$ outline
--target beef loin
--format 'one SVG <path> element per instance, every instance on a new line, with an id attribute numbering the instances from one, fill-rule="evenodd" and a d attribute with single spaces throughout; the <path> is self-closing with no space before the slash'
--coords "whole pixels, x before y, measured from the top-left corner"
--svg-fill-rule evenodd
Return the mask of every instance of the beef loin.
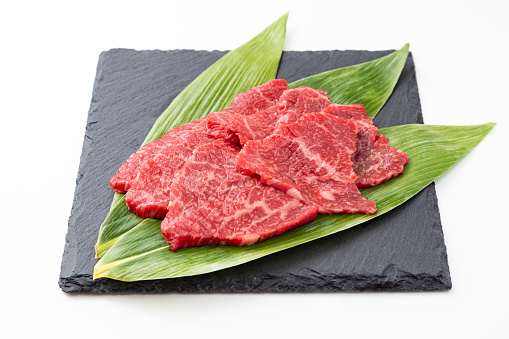
<path id="1" fill-rule="evenodd" d="M 356 150 L 356 138 L 359 128 L 356 123 L 330 114 L 322 113 L 311 113 L 303 116 L 295 123 L 281 126 L 272 134 L 265 139 L 247 142 L 236 160 L 236 169 L 246 175 L 258 175 L 263 183 L 279 189 L 287 194 L 304 202 L 309 205 L 313 205 L 319 207 L 319 213 L 361 213 L 372 214 L 376 212 L 376 204 L 365 199 L 360 193 L 355 183 L 357 176 L 353 170 L 351 157 Z"/>
<path id="2" fill-rule="evenodd" d="M 253 177 L 240 174 L 235 168 L 235 162 L 240 149 L 236 146 L 223 140 L 217 140 L 211 143 L 197 147 L 193 155 L 176 175 L 171 185 L 168 212 L 161 225 L 162 233 L 173 250 L 185 247 L 208 245 L 224 245 L 247 246 L 284 232 L 313 220 L 317 216 L 318 207 L 310 206 L 272 187 L 265 185 Z"/>

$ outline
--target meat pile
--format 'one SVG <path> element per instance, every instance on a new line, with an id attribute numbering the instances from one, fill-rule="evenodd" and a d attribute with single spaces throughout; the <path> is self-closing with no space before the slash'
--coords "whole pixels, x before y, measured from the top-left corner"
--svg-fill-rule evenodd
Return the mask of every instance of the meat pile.
<path id="1" fill-rule="evenodd" d="M 238 95 L 228 108 L 171 130 L 161 138 L 144 146 L 124 163 L 110 182 L 112 189 L 119 193 L 126 193 L 125 201 L 129 210 L 141 217 L 163 219 L 161 229 L 172 250 L 187 247 L 207 245 L 224 245 L 247 246 L 284 232 L 313 220 L 318 213 L 376 213 L 376 205 L 362 196 L 358 188 L 374 186 L 400 174 L 408 160 L 408 156 L 396 148 L 389 146 L 387 138 L 378 133 L 362 104 L 338 105 L 330 102 L 326 92 L 306 87 L 289 89 L 286 80 L 276 79 Z"/>

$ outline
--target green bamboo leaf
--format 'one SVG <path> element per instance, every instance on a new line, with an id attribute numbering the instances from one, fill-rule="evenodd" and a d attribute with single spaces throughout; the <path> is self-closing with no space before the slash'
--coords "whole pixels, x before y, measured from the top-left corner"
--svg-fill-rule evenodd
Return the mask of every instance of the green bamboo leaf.
<path id="1" fill-rule="evenodd" d="M 401 49 L 381 58 L 368 62 L 325 72 L 302 79 L 294 82 L 289 85 L 290 88 L 305 86 L 327 91 L 330 97 L 332 102 L 345 105 L 349 104 L 362 103 L 365 107 L 369 116 L 373 119 L 383 106 L 391 94 L 398 80 L 407 59 L 409 48 L 409 44 L 405 44 Z"/>
<path id="2" fill-rule="evenodd" d="M 403 174 L 380 185 L 362 190 L 363 195 L 377 204 L 378 210 L 375 215 L 352 214 L 320 215 L 315 221 L 249 247 L 211 246 L 187 248 L 172 252 L 160 232 L 160 220 L 148 219 L 126 233 L 116 242 L 96 265 L 94 271 L 94 278 L 108 278 L 126 281 L 160 279 L 196 275 L 211 272 L 241 264 L 301 244 L 344 230 L 386 213 L 411 198 L 459 161 L 483 139 L 493 127 L 493 122 L 484 125 L 468 126 L 445 126 L 405 125 L 381 129 L 380 132 L 389 138 L 391 144 L 406 152 L 411 159 Z"/>
<path id="3" fill-rule="evenodd" d="M 307 86 L 327 91 L 333 102 L 340 104 L 363 103 L 371 117 L 375 116 L 390 96 L 406 61 L 409 47 L 407 43 L 403 48 L 386 56 L 369 62 L 325 72 L 293 82 L 288 87 Z M 99 237 L 96 247 L 96 256 L 100 258 L 120 236 L 140 223 L 141 219 L 128 211 L 123 194 L 116 194 L 109 214 L 101 226 Z M 184 114 L 182 117 L 178 115 L 178 111 L 167 115 L 163 118 L 159 118 L 155 125 L 166 126 L 162 130 L 185 123 L 206 115 L 215 109 L 208 110 L 201 110 L 200 115 Z M 171 121 L 178 118 L 178 123 L 172 125 Z M 165 120 L 171 120 L 167 125 Z M 187 91 L 185 95 L 191 95 Z M 151 136 L 146 139 L 151 140 Z M 195 80 L 190 86 L 196 82 Z M 175 100 L 181 96 L 180 94 Z"/>
<path id="4" fill-rule="evenodd" d="M 271 80 L 275 78 L 279 64 L 286 32 L 286 21 L 289 14 L 285 14 L 253 39 L 222 57 L 191 82 L 173 101 L 157 120 L 144 141 L 142 146 L 161 137 L 172 128 L 203 117 L 214 111 L 219 111 L 230 105 L 236 95 Z M 116 193 L 110 208 L 110 212 L 101 226 L 96 247 L 96 257 L 102 257 L 109 247 L 124 233 L 144 220 L 129 212 L 125 204 L 125 195 Z"/>

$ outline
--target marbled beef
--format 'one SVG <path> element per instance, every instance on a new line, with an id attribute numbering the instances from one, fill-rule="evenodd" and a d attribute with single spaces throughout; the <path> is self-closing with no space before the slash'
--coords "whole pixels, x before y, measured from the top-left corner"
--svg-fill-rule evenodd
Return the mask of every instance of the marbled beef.
<path id="1" fill-rule="evenodd" d="M 184 247 L 216 244 L 225 245 L 247 246 L 313 220 L 317 213 L 376 213 L 376 205 L 361 195 L 357 187 L 373 186 L 401 173 L 408 159 L 406 154 L 388 145 L 387 138 L 379 134 L 362 105 L 337 105 L 330 102 L 326 92 L 305 87 L 288 90 L 286 80 L 274 80 L 236 96 L 229 108 L 171 130 L 160 139 L 147 144 L 129 158 L 110 181 L 113 191 L 126 193 L 126 204 L 131 211 L 144 218 L 163 218 L 162 231 L 172 250 Z"/>
<path id="2" fill-rule="evenodd" d="M 262 139 L 269 135 L 273 132 L 274 128 L 280 117 L 277 105 L 274 105 L 266 109 L 258 112 L 252 115 L 233 114 L 226 112 L 218 112 L 212 113 L 207 116 L 207 125 L 210 134 L 216 137 L 230 142 L 238 146 L 242 146 L 249 141 Z"/>
<path id="3" fill-rule="evenodd" d="M 205 119 L 200 119 L 171 130 L 161 138 L 146 145 L 130 157 L 128 161 L 122 166 L 116 176 L 112 178 L 110 182 L 117 183 L 124 181 L 124 187 L 128 190 L 125 199 L 128 209 L 142 218 L 164 218 L 169 200 L 169 188 L 174 175 L 184 164 L 197 146 L 211 142 L 216 139 L 207 133 Z"/>
<path id="4" fill-rule="evenodd" d="M 356 139 L 356 151 L 352 156 L 353 168 L 358 177 L 355 184 L 359 187 L 369 187 L 377 185 L 397 176 L 403 172 L 404 167 L 408 162 L 408 155 L 396 148 L 388 145 L 388 139 L 381 134 L 377 134 L 378 130 L 367 114 L 365 108 L 362 104 L 342 105 L 333 104 L 324 109 L 324 113 L 332 114 L 339 117 L 353 121 L 358 125 L 359 129 Z"/>
<path id="5" fill-rule="evenodd" d="M 203 130 L 205 119 L 200 119 L 172 129 L 159 139 L 155 140 L 140 148 L 136 153 L 132 154 L 128 160 L 124 163 L 121 166 L 115 175 L 110 180 L 110 184 L 113 190 L 118 193 L 124 193 L 130 189 L 133 181 L 138 174 L 140 168 L 145 161 L 159 155 L 168 152 L 169 147 L 171 149 L 173 144 L 185 141 L 181 140 L 190 134 L 194 134 L 196 130 Z M 211 141 L 210 136 L 205 135 L 205 138 Z"/>
<path id="6" fill-rule="evenodd" d="M 283 124 L 290 124 L 295 122 L 301 118 L 304 115 L 309 113 L 320 112 L 325 108 L 331 104 L 327 92 L 303 86 L 285 91 L 278 100 L 278 108 L 281 117 L 278 122 L 278 125 Z"/>
<path id="7" fill-rule="evenodd" d="M 284 87 L 281 83 L 276 83 L 272 86 L 278 85 L 281 96 L 270 106 L 263 110 L 258 111 L 248 115 L 231 111 L 225 111 L 209 114 L 207 117 L 207 125 L 211 134 L 218 138 L 224 139 L 242 147 L 247 141 L 263 139 L 272 133 L 278 125 L 292 123 L 296 121 L 304 114 L 315 112 L 319 112 L 325 107 L 331 104 L 326 94 L 326 92 L 312 89 L 308 87 L 300 87 L 283 91 Z"/>
<path id="8" fill-rule="evenodd" d="M 208 245 L 224 245 L 247 246 L 284 232 L 313 220 L 317 214 L 317 207 L 307 205 L 278 190 L 263 184 L 254 177 L 242 175 L 235 170 L 235 162 L 240 149 L 236 146 L 223 140 L 219 140 L 198 147 L 182 169 L 176 175 L 171 185 L 168 212 L 161 225 L 162 233 L 170 245 L 171 250 L 186 247 Z"/>
<path id="9" fill-rule="evenodd" d="M 372 214 L 376 212 L 375 203 L 367 200 L 361 195 L 355 183 L 357 176 L 353 170 L 351 156 L 356 150 L 356 136 L 358 132 L 358 126 L 354 122 L 325 113 L 311 113 L 303 116 L 295 123 L 281 126 L 265 139 L 247 142 L 236 160 L 236 169 L 246 175 L 258 175 L 263 183 L 279 189 L 309 205 L 317 206 L 320 213 L 361 213 Z"/>
<path id="10" fill-rule="evenodd" d="M 368 187 L 377 185 L 403 172 L 404 165 L 408 162 L 408 156 L 396 148 L 389 146 L 387 138 L 377 134 L 377 130 L 362 104 L 338 105 L 330 102 L 326 92 L 306 87 L 285 90 L 275 105 L 267 109 L 248 116 L 239 114 L 215 113 L 207 116 L 207 126 L 214 129 L 216 137 L 225 139 L 235 144 L 243 146 L 247 142 L 253 140 L 260 140 L 270 135 L 280 125 L 293 123 L 306 114 L 323 111 L 355 122 L 359 127 L 359 132 L 357 136 L 357 149 L 352 158 L 353 162 L 353 168 L 358 177 L 355 184 L 359 187 Z"/>
<path id="11" fill-rule="evenodd" d="M 158 218 L 163 219 L 166 214 L 169 197 L 170 186 L 174 175 L 183 165 L 196 147 L 210 142 L 216 139 L 207 130 L 205 119 L 200 119 L 171 130 L 160 139 L 154 141 L 144 146 L 130 157 L 127 162 L 123 164 L 117 173 L 110 181 L 111 186 L 114 191 L 121 193 L 127 192 L 125 200 L 130 211 L 143 218 Z M 288 87 L 286 80 L 274 80 L 236 96 L 231 105 L 221 112 L 227 115 L 249 115 L 273 106 L 275 102 Z M 222 133 L 222 137 L 229 137 Z"/>
<path id="12" fill-rule="evenodd" d="M 236 97 L 230 106 L 220 112 L 213 112 L 207 116 L 207 125 L 210 134 L 217 138 L 224 139 L 238 145 L 244 144 L 238 139 L 245 140 L 245 136 L 252 137 L 261 138 L 264 130 L 265 119 L 270 119 L 273 114 L 278 99 L 288 87 L 286 80 L 280 79 L 275 79 L 238 95 Z M 247 136 L 251 133 L 250 124 L 257 135 L 255 136 Z M 256 119 L 248 119 L 247 117 L 257 114 Z M 248 122 L 242 121 L 247 118 Z M 237 130 L 238 125 L 241 129 Z"/>

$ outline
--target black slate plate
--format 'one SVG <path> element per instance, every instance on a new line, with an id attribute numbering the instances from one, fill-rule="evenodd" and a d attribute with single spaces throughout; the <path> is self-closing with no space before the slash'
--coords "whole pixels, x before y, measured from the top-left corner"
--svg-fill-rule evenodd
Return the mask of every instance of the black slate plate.
<path id="1" fill-rule="evenodd" d="M 107 293 L 210 292 L 321 292 L 344 291 L 437 291 L 451 289 L 451 282 L 436 195 L 433 183 L 405 204 L 382 216 L 348 230 L 235 267 L 200 276 L 129 283 L 105 279 L 93 280 L 94 249 L 100 224 L 107 214 L 113 194 L 108 183 L 110 178 L 127 158 L 136 151 L 156 119 L 180 91 L 205 69 L 225 53 L 181 50 L 171 51 L 140 51 L 116 49 L 102 53 L 99 60 L 78 175 L 61 269 L 59 284 L 64 292 Z M 324 71 L 367 61 L 386 55 L 391 51 L 372 52 L 364 51 L 308 51 L 304 52 L 284 52 L 277 77 L 292 81 Z M 413 61 L 410 54 L 394 92 L 374 121 L 379 128 L 410 123 L 423 123 Z"/>

